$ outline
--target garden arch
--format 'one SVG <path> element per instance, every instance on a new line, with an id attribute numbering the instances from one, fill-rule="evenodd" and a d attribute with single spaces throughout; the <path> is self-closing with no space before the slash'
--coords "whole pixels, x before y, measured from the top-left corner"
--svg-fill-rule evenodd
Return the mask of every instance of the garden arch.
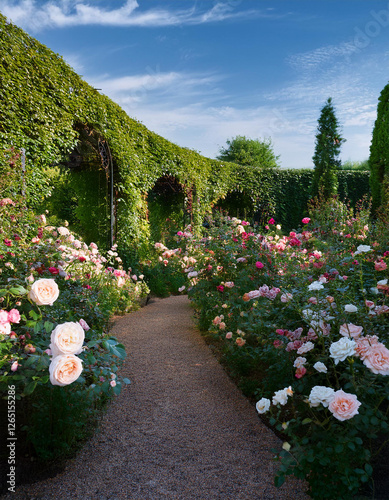
<path id="1" fill-rule="evenodd" d="M 77 124 L 74 129 L 78 132 L 79 140 L 67 158 L 61 164 L 68 173 L 69 203 L 73 205 L 72 222 L 87 241 L 95 241 L 102 248 L 112 247 L 116 239 L 117 233 L 117 215 L 118 193 L 115 183 L 117 175 L 114 161 L 107 140 L 98 132 L 90 126 L 83 124 Z"/>
<path id="2" fill-rule="evenodd" d="M 180 182 L 178 178 L 170 174 L 165 174 L 158 178 L 155 182 L 153 187 L 148 192 L 146 196 L 147 204 L 147 218 L 150 228 L 150 236 L 153 241 L 166 241 L 180 230 L 182 230 L 193 223 L 193 198 L 195 190 L 193 186 L 188 186 Z"/>

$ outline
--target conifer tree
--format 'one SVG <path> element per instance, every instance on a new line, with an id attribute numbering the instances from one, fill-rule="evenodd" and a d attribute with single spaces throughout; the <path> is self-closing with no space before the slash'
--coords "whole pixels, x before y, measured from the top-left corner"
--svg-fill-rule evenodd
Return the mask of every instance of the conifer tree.
<path id="1" fill-rule="evenodd" d="M 323 195 L 326 200 L 337 193 L 338 181 L 337 172 L 341 165 L 339 157 L 341 145 L 345 141 L 340 134 L 340 127 L 337 120 L 331 98 L 328 99 L 322 110 L 319 118 L 315 144 L 315 152 L 313 157 L 314 169 L 314 173 L 311 191 L 312 196 Z"/>

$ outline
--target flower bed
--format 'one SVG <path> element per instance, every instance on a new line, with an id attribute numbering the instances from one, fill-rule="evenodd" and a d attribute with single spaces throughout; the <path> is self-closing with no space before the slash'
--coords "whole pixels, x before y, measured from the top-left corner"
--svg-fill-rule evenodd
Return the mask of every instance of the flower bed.
<path id="1" fill-rule="evenodd" d="M 261 234 L 244 221 L 226 218 L 212 223 L 206 238 L 186 240 L 185 248 L 173 251 L 174 259 L 179 255 L 183 273 L 189 281 L 189 294 L 197 312 L 200 326 L 222 346 L 224 361 L 247 395 L 256 397 L 258 413 L 284 437 L 283 450 L 274 450 L 280 465 L 275 483 L 280 486 L 288 473 L 308 480 L 310 496 L 317 499 L 351 498 L 372 479 L 374 458 L 388 440 L 389 360 L 387 318 L 389 313 L 387 269 L 389 250 L 370 228 L 368 207 L 360 207 L 355 215 L 343 204 L 333 200 L 311 209 L 310 218 L 303 219 L 301 230 L 284 235 L 272 218 Z"/>
<path id="2" fill-rule="evenodd" d="M 1 236 L 0 243 L 0 389 L 5 398 L 11 387 L 17 401 L 16 421 L 18 437 L 18 455 L 48 460 L 63 456 L 70 451 L 84 434 L 100 409 L 109 398 L 120 393 L 122 386 L 130 382 L 118 375 L 118 369 L 126 354 L 123 345 L 108 334 L 108 323 L 111 315 L 136 309 L 149 290 L 142 278 L 123 270 L 116 248 L 111 249 L 106 256 L 101 255 L 95 244 L 86 245 L 64 226 L 54 227 L 47 225 L 45 215 L 36 216 L 10 199 L 3 199 L 0 203 Z"/>

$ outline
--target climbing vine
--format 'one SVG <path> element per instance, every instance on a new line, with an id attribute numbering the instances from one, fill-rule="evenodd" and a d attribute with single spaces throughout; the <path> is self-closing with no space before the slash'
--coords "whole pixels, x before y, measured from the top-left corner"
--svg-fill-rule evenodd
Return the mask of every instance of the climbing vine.
<path id="1" fill-rule="evenodd" d="M 240 193 L 245 197 L 248 215 L 262 217 L 269 213 L 290 213 L 286 225 L 293 226 L 305 209 L 311 177 L 310 171 L 264 171 L 260 168 L 243 166 L 206 158 L 194 151 L 179 147 L 147 129 L 144 125 L 131 118 L 115 103 L 82 80 L 63 59 L 13 24 L 0 14 L 0 100 L 2 104 L 2 115 L 0 121 L 0 150 L 25 150 L 26 168 L 26 197 L 30 208 L 43 208 L 52 197 L 51 209 L 59 210 L 61 196 L 65 198 L 70 219 L 74 218 L 76 227 L 88 240 L 96 236 L 86 233 L 88 226 L 107 225 L 99 219 L 106 217 L 102 208 L 91 210 L 91 186 L 87 173 L 71 172 L 60 176 L 76 150 L 89 134 L 108 142 L 112 156 L 115 191 L 116 241 L 124 251 L 145 246 L 150 236 L 150 225 L 148 219 L 148 196 L 159 179 L 171 176 L 181 186 L 184 200 L 190 207 L 190 221 L 194 230 L 201 227 L 205 214 L 219 201 L 223 202 L 229 193 Z M 284 188 L 296 186 L 293 196 L 285 195 Z M 91 169 L 97 176 L 100 168 L 96 162 Z M 290 204 L 294 205 L 293 211 L 288 208 Z M 100 187 L 97 196 L 102 196 Z"/>

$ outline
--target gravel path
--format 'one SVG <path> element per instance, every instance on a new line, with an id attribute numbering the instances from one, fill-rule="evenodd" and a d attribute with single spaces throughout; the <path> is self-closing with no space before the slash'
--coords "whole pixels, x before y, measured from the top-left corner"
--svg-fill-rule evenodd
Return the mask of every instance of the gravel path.
<path id="1" fill-rule="evenodd" d="M 191 306 L 186 296 L 177 296 L 166 299 L 155 299 L 146 307 L 129 315 L 117 319 L 111 332 L 127 346 L 128 358 L 121 372 L 132 381 L 113 402 L 103 419 L 96 434 L 58 476 L 39 483 L 19 487 L 16 493 L 2 498 L 7 499 L 70 499 L 117 500 L 126 499 L 157 500 L 162 499 L 205 500 L 306 499 L 304 483 L 292 479 L 278 489 L 273 486 L 273 477 L 276 465 L 272 460 L 271 448 L 280 446 L 279 440 L 259 419 L 254 409 L 227 376 L 193 324 Z"/>

